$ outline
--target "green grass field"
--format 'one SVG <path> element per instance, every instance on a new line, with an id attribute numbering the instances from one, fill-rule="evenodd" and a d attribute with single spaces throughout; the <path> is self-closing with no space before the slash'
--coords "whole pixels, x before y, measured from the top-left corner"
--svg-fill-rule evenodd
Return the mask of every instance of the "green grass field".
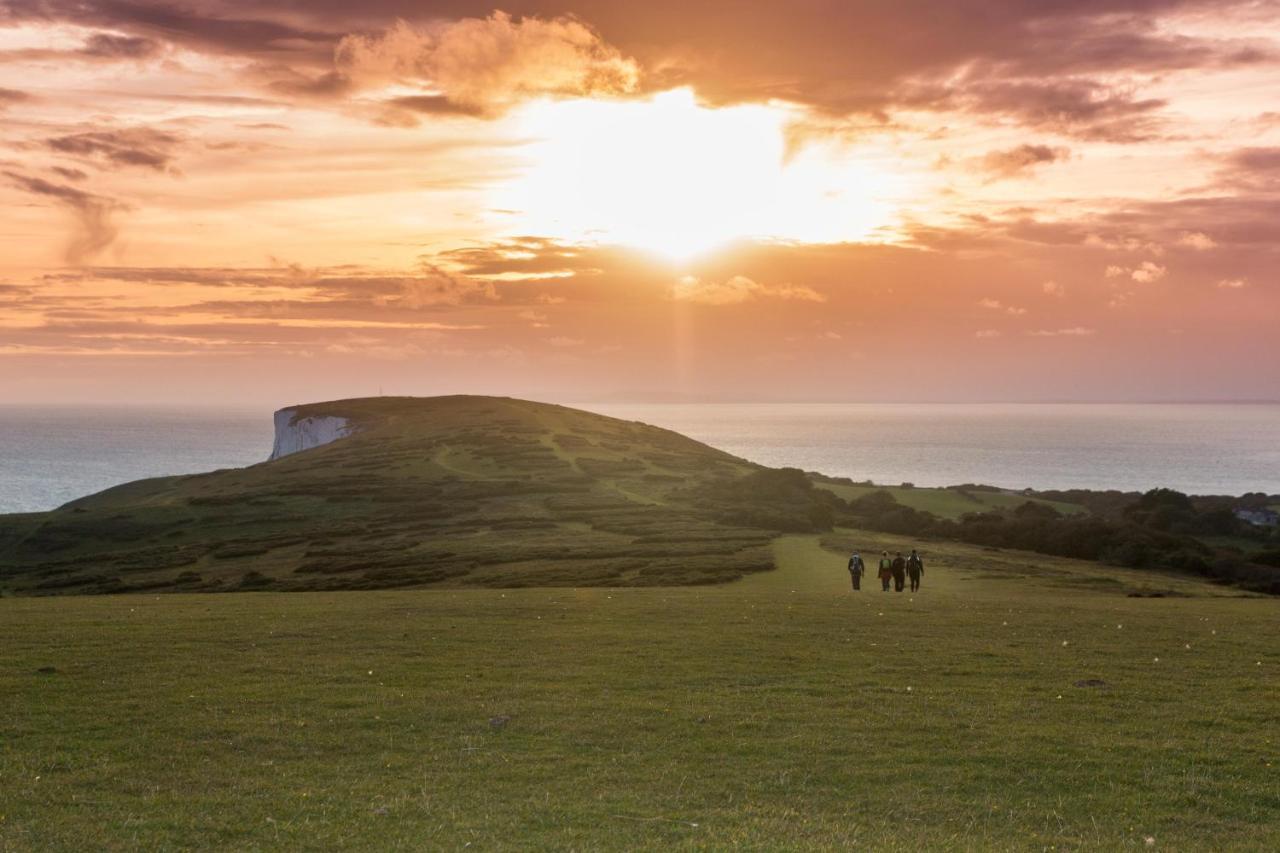
<path id="1" fill-rule="evenodd" d="M 967 513 L 995 511 L 1013 509 L 1030 501 L 1052 507 L 1065 516 L 1085 512 L 1085 508 L 1077 504 L 1034 498 L 1008 491 L 964 490 L 957 488 L 936 488 L 868 485 L 820 482 L 819 486 L 843 499 L 852 501 L 878 491 L 888 491 L 899 504 L 920 511 L 929 512 L 946 519 L 957 520 Z"/>
<path id="2" fill-rule="evenodd" d="M 849 592 L 843 554 L 825 549 L 819 536 L 788 536 L 774 542 L 780 568 L 715 587 L 466 589 L 0 599 L 0 849 L 514 849 L 742 848 L 1271 850 L 1280 848 L 1280 684 L 1276 602 L 1184 579 L 959 545 L 929 546 L 922 593 Z M 876 534 L 837 531 L 826 545 L 874 551 L 911 545 Z"/>

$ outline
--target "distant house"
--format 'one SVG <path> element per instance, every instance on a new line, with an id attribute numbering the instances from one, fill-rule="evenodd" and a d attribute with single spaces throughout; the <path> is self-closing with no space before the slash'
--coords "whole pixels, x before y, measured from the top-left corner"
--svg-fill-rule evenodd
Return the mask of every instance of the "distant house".
<path id="1" fill-rule="evenodd" d="M 1269 509 L 1258 509 L 1254 510 L 1246 509 L 1237 509 L 1234 514 L 1237 518 L 1250 524 L 1257 526 L 1275 527 L 1280 525 L 1280 514 Z"/>

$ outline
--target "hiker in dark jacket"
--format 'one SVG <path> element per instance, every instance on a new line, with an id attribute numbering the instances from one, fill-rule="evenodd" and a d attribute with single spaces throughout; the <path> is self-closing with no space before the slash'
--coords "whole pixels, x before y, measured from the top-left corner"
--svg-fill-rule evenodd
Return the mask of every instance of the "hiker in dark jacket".
<path id="1" fill-rule="evenodd" d="M 906 567 L 910 580 L 910 588 L 912 592 L 919 591 L 920 584 L 924 569 L 922 561 L 916 550 L 913 549 L 906 563 Z"/>
<path id="2" fill-rule="evenodd" d="M 852 587 L 855 591 L 860 590 L 861 579 L 865 570 L 865 566 L 859 552 L 854 552 L 849 559 L 848 564 L 848 570 L 851 577 Z"/>
<path id="3" fill-rule="evenodd" d="M 879 571 L 878 576 L 882 583 L 882 591 L 889 591 L 890 587 L 890 581 L 892 577 L 892 562 L 889 557 L 887 551 L 882 552 L 882 557 L 879 563 Z"/>
<path id="4" fill-rule="evenodd" d="M 904 591 L 906 578 L 906 563 L 901 553 L 899 551 L 892 563 L 892 573 L 896 592 Z"/>

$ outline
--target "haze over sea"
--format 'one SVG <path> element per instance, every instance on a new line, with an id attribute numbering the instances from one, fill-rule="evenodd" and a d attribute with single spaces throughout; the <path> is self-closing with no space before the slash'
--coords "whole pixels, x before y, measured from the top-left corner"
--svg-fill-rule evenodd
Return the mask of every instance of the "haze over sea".
<path id="1" fill-rule="evenodd" d="M 581 408 L 670 428 L 740 456 L 771 466 L 791 466 L 885 484 L 952 485 L 973 482 L 1013 488 L 1077 488 L 1143 490 L 1161 485 L 1199 494 L 1280 493 L 1280 405 L 1272 404 L 581 404 Z M 90 493 L 131 480 L 253 464 L 265 460 L 272 445 L 271 411 L 250 409 L 101 408 L 0 406 L 0 513 L 47 510 Z"/>

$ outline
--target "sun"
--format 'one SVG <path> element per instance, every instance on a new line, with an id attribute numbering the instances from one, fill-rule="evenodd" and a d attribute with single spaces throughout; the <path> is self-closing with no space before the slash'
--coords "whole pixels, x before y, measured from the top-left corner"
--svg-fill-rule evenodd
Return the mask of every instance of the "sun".
<path id="1" fill-rule="evenodd" d="M 685 260 L 741 239 L 764 239 L 829 242 L 863 239 L 892 218 L 893 177 L 839 146 L 810 145 L 787 150 L 788 129 L 797 118 L 786 105 L 748 105 L 714 108 L 699 104 L 690 89 L 675 89 L 640 100 L 587 100 L 540 101 L 527 106 L 513 118 L 520 137 L 529 140 L 521 154 L 525 164 L 516 177 L 497 188 L 493 206 L 515 216 L 514 230 L 559 238 L 615 243 L 652 251 L 673 260 Z"/>

